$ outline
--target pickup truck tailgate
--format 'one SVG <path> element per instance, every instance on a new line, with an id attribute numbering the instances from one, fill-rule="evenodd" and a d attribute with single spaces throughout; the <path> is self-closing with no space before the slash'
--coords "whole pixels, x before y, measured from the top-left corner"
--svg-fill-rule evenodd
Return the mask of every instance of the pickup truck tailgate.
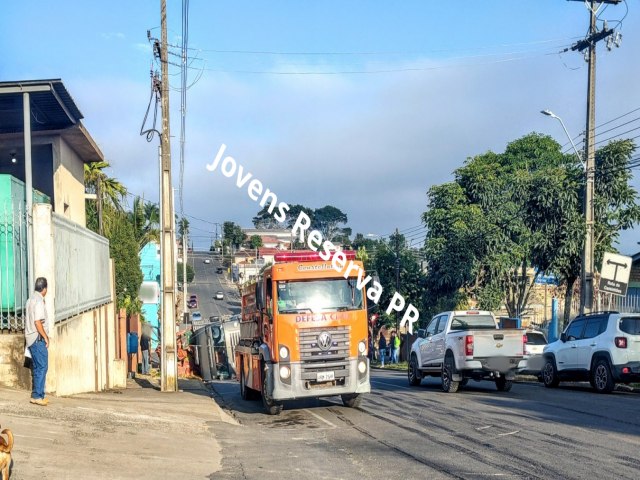
<path id="1" fill-rule="evenodd" d="M 523 357 L 523 331 L 517 329 L 503 330 L 499 330 L 473 330 L 474 343 L 473 358 L 503 357 Z"/>

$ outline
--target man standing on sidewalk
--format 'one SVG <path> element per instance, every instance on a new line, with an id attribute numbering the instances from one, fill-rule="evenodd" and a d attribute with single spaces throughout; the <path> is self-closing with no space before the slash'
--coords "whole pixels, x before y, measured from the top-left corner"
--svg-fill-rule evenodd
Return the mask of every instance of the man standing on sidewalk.
<path id="1" fill-rule="evenodd" d="M 38 277 L 35 282 L 35 293 L 27 300 L 26 309 L 25 337 L 32 359 L 32 376 L 33 382 L 32 393 L 30 402 L 39 405 L 44 406 L 48 405 L 48 399 L 45 399 L 45 390 L 46 376 L 48 368 L 49 324 L 45 301 L 45 297 L 47 293 L 47 280 L 43 277 Z"/>
<path id="2" fill-rule="evenodd" d="M 146 332 L 145 332 L 143 328 L 143 332 L 140 339 L 140 347 L 142 354 L 142 369 L 141 374 L 148 375 L 150 371 L 149 354 L 150 343 L 150 339 Z"/>

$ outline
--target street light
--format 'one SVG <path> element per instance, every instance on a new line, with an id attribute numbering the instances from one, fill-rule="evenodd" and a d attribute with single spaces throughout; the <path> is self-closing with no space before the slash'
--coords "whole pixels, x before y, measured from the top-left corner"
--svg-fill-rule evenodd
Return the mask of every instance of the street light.
<path id="1" fill-rule="evenodd" d="M 551 111 L 547 109 L 541 111 L 541 113 L 545 115 L 558 120 L 561 124 L 571 144 L 576 155 L 579 160 L 584 166 L 584 162 L 581 155 L 577 149 L 562 119 Z"/>
<path id="2" fill-rule="evenodd" d="M 582 255 L 581 284 L 580 315 L 591 310 L 593 303 L 593 273 L 594 267 L 593 263 L 594 253 L 594 214 L 592 198 L 594 193 L 593 172 L 593 167 L 591 167 L 591 172 L 583 160 L 574 143 L 561 118 L 549 110 L 542 110 L 541 113 L 556 119 L 560 122 L 572 146 L 577 157 L 583 165 L 585 170 L 586 184 L 585 198 L 583 207 L 586 226 L 585 240 Z"/>

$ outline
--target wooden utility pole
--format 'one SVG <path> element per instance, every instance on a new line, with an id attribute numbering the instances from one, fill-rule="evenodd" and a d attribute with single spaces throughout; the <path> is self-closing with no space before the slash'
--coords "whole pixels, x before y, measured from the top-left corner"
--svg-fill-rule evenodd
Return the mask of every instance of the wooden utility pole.
<path id="1" fill-rule="evenodd" d="M 171 176 L 171 161 L 169 107 L 168 45 L 167 34 L 166 0 L 161 0 L 161 98 L 162 120 L 161 151 L 161 190 L 160 194 L 161 208 L 161 249 L 162 255 L 161 264 L 162 303 L 161 330 L 162 328 L 161 388 L 163 392 L 177 392 L 177 357 L 175 310 L 175 274 L 174 211 Z"/>

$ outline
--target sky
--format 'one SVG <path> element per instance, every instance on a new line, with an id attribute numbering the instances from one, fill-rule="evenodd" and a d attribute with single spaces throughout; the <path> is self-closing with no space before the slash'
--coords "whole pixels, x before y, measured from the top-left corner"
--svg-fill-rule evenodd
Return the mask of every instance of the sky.
<path id="1" fill-rule="evenodd" d="M 452 172 L 468 158 L 488 151 L 503 152 L 507 144 L 533 131 L 550 135 L 563 145 L 568 141 L 560 123 L 539 113 L 548 108 L 561 117 L 573 137 L 584 129 L 586 112 L 587 65 L 579 52 L 557 53 L 587 34 L 588 11 L 584 2 L 557 0 L 501 0 L 438 2 L 421 0 L 229 1 L 191 0 L 189 4 L 189 61 L 182 203 L 196 248 L 208 248 L 218 223 L 230 220 L 248 228 L 259 207 L 233 180 L 204 169 L 224 143 L 227 153 L 285 202 L 316 208 L 332 204 L 347 214 L 352 231 L 385 238 L 397 228 L 416 246 L 424 241 L 424 229 L 420 227 L 430 186 L 452 180 Z M 61 78 L 84 116 L 83 122 L 112 166 L 108 173 L 145 200 L 158 201 L 158 137 L 149 142 L 139 134 L 150 96 L 150 69 L 160 71 L 147 39 L 147 31 L 160 38 L 160 0 L 94 2 L 72 1 L 1 0 L 0 81 Z M 623 33 L 621 46 L 609 52 L 601 41 L 597 61 L 596 125 L 604 123 L 640 108 L 640 1 L 628 0 L 599 11 L 599 18 Z M 174 186 L 179 189 L 181 108 L 179 55 L 182 38 L 182 2 L 168 0 L 170 59 L 170 111 Z M 640 136 L 640 109 L 596 130 L 598 141 L 632 130 L 623 137 Z M 618 250 L 629 255 L 640 251 L 638 229 L 622 233 Z M 175 206 L 180 213 L 180 189 Z"/>

